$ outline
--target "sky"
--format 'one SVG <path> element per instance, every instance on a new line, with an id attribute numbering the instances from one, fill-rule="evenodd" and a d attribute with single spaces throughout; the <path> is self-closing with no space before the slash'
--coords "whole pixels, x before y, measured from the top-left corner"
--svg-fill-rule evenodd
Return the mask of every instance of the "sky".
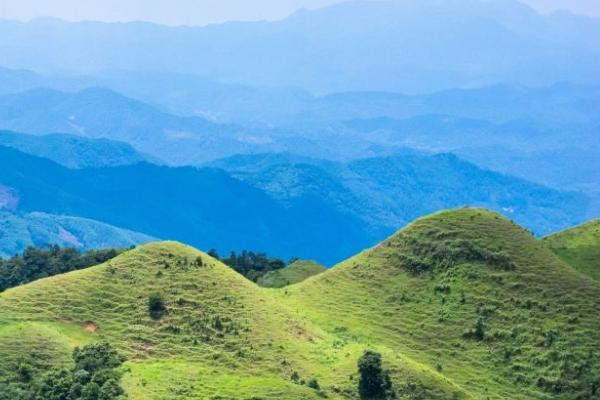
<path id="1" fill-rule="evenodd" d="M 233 20 L 273 20 L 280 19 L 302 8 L 313 9 L 340 2 L 340 0 L 0 0 L 0 18 L 26 21 L 34 18 L 48 16 L 73 21 L 85 20 L 118 21 L 144 20 L 171 25 L 203 25 Z M 576 13 L 600 17 L 600 0 L 522 0 L 542 12 L 550 12 L 559 9 L 567 9 Z M 418 0 L 392 0 L 396 1 L 420 1 Z"/>

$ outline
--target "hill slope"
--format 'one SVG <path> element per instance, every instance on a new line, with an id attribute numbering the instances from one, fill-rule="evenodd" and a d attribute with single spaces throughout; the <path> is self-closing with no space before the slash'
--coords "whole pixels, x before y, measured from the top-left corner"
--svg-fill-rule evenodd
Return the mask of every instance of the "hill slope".
<path id="1" fill-rule="evenodd" d="M 292 380 L 295 371 L 301 379 L 317 378 L 333 399 L 343 398 L 336 390 L 353 391 L 353 384 L 346 379 L 355 369 L 356 358 L 364 346 L 351 346 L 341 350 L 334 347 L 334 337 L 309 323 L 292 315 L 266 292 L 207 255 L 176 243 L 149 244 L 131 251 L 101 266 L 39 281 L 0 294 L 0 352 L 4 361 L 0 367 L 0 381 L 10 379 L 10 371 L 20 359 L 31 359 L 42 369 L 45 365 L 66 362 L 72 346 L 99 340 L 108 340 L 129 357 L 128 370 L 123 380 L 123 384 L 132 400 L 162 399 L 319 399 L 318 391 Z M 168 311 L 159 319 L 153 319 L 148 313 L 148 295 L 155 292 L 162 293 Z M 437 391 L 447 391 L 441 379 L 435 386 Z M 407 374 L 417 376 L 417 371 L 407 368 Z"/>
<path id="2" fill-rule="evenodd" d="M 547 399 L 596 398 L 600 358 L 595 344 L 600 340 L 599 322 L 596 311 L 600 304 L 600 285 L 576 273 L 540 245 L 529 233 L 494 213 L 475 209 L 463 209 L 433 215 L 416 221 L 380 245 L 346 261 L 327 272 L 287 289 L 278 296 L 293 311 L 329 332 L 337 332 L 344 343 L 369 343 L 378 345 L 385 357 L 403 357 L 439 373 L 474 399 Z"/>
<path id="3" fill-rule="evenodd" d="M 600 220 L 595 220 L 580 226 L 550 235 L 542 239 L 542 244 L 547 248 L 554 252 L 557 256 L 577 270 L 591 277 L 596 280 L 600 280 Z"/>
<path id="4" fill-rule="evenodd" d="M 308 260 L 297 260 L 284 268 L 270 272 L 261 277 L 257 282 L 261 287 L 279 288 L 301 282 L 312 276 L 319 274 L 326 271 L 326 268 L 317 262 Z"/>
<path id="5" fill-rule="evenodd" d="M 120 167 L 104 168 L 67 169 L 52 162 L 0 146 L 0 184 L 14 189 L 18 196 L 18 210 L 25 212 L 38 211 L 89 218 L 157 237 L 183 241 L 204 249 L 216 248 L 222 255 L 234 249 L 250 248 L 284 258 L 311 256 L 332 264 L 377 241 L 375 237 L 365 232 L 358 221 L 350 215 L 344 214 L 319 198 L 312 197 L 299 199 L 290 204 L 283 204 L 262 191 L 233 178 L 223 171 L 211 168 L 171 168 L 144 163 Z M 344 233 L 347 240 L 339 243 L 335 238 Z M 320 215 L 319 219 L 306 218 L 307 215 Z M 287 241 L 278 240 L 287 236 Z"/>
<path id="6" fill-rule="evenodd" d="M 149 157 L 144 156 L 136 151 L 128 144 L 106 139 L 90 139 L 79 136 L 63 134 L 52 134 L 36 136 L 6 131 L 0 131 L 0 145 L 10 147 L 31 155 L 49 159 L 69 168 L 100 167 L 126 165 L 138 163 L 144 161 L 150 161 Z"/>
<path id="7" fill-rule="evenodd" d="M 280 290 L 259 288 L 209 256 L 175 243 L 152 244 L 132 250 L 104 265 L 32 283 L 0 294 L 0 354 L 4 361 L 0 367 L 0 381 L 7 379 L 19 357 L 35 357 L 39 364 L 66 362 L 71 346 L 101 339 L 108 340 L 129 356 L 123 383 L 131 399 L 281 399 L 318 399 L 319 392 L 296 382 L 291 377 L 316 378 L 326 396 L 333 399 L 356 399 L 356 360 L 367 347 L 381 352 L 400 399 L 596 399 L 599 376 L 598 360 L 600 284 L 571 270 L 520 227 L 487 210 L 465 209 L 441 213 L 416 221 L 380 245 L 306 281 Z M 148 295 L 155 292 L 162 294 L 168 311 L 158 320 L 148 314 Z"/>
<path id="8" fill-rule="evenodd" d="M 343 163 L 300 157 L 288 154 L 239 155 L 216 161 L 209 165 L 224 169 L 235 177 L 267 192 L 279 200 L 292 202 L 296 199 L 310 196 L 324 199 L 334 207 L 359 219 L 378 237 L 382 238 L 415 219 L 439 210 L 467 205 L 486 207 L 502 213 L 539 234 L 545 234 L 577 224 L 587 219 L 588 200 L 579 194 L 559 191 L 516 178 L 480 168 L 451 154 L 441 154 L 433 155 L 407 151 L 402 155 L 368 158 Z"/>
<path id="9" fill-rule="evenodd" d="M 98 248 L 125 248 L 149 242 L 155 239 L 147 235 L 119 228 L 93 220 L 75 217 L 61 216 L 38 212 L 26 213 L 18 213 L 0 210 L 0 258 L 9 257 L 22 252 L 26 247 L 31 246 L 43 247 L 50 244 L 56 244 L 61 246 L 72 247 L 83 250 Z"/>

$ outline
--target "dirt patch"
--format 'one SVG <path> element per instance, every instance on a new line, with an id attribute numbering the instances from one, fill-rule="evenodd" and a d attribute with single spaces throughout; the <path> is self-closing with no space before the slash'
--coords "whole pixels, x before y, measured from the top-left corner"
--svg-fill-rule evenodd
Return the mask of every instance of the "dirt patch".
<path id="1" fill-rule="evenodd" d="M 83 326 L 86 331 L 91 332 L 95 332 L 98 330 L 98 326 L 94 323 L 90 321 L 86 321 Z"/>

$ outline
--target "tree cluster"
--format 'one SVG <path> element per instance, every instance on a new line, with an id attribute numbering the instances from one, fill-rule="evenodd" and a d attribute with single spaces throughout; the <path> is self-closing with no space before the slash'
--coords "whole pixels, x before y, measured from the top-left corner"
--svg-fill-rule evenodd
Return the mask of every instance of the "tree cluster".
<path id="1" fill-rule="evenodd" d="M 103 263 L 115 257 L 119 254 L 120 250 L 112 249 L 93 250 L 82 252 L 72 248 L 62 248 L 56 245 L 53 245 L 46 248 L 29 247 L 21 254 L 5 260 L 0 259 L 0 292 L 10 288 L 31 282 L 35 280 L 89 267 Z"/>
<path id="2" fill-rule="evenodd" d="M 244 250 L 239 253 L 232 251 L 228 257 L 220 258 L 215 250 L 211 250 L 208 254 L 218 259 L 248 279 L 255 282 L 264 275 L 269 272 L 285 268 L 286 264 L 283 260 L 274 257 L 270 257 L 264 253 L 250 251 Z"/>
<path id="3" fill-rule="evenodd" d="M 15 379 L 9 383 L 0 383 L 0 400 L 125 400 L 127 396 L 120 385 L 121 374 L 118 369 L 126 359 L 120 355 L 107 343 L 101 343 L 74 349 L 73 360 L 74 365 L 72 369 L 56 367 L 37 376 L 30 365 L 24 364 L 19 365 Z"/>

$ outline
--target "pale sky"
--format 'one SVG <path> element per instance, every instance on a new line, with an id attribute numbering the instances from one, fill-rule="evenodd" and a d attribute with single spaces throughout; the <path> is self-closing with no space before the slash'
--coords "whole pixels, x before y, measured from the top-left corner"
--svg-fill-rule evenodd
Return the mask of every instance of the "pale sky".
<path id="1" fill-rule="evenodd" d="M 5 19 L 29 20 L 37 17 L 50 16 L 72 21 L 87 20 L 110 21 L 122 21 L 141 20 L 173 25 L 202 25 L 233 20 L 271 20 L 280 19 L 301 8 L 317 8 L 342 1 L 340 0 L 0 0 L 0 18 Z M 600 17 L 600 0 L 523 0 L 543 13 L 561 9 L 567 9 L 576 13 Z M 420 1 L 418 0 L 394 0 L 398 1 Z"/>

